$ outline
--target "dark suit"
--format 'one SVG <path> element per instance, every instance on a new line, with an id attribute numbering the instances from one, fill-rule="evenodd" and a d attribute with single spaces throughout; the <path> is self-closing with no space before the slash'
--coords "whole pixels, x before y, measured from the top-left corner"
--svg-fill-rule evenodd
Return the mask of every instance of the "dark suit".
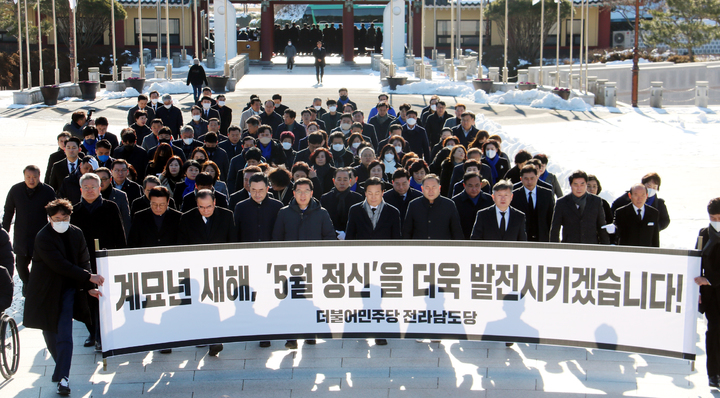
<path id="1" fill-rule="evenodd" d="M 411 151 L 415 152 L 419 156 L 427 162 L 431 162 L 429 144 L 427 135 L 425 129 L 416 125 L 413 129 L 409 129 L 407 124 L 403 126 L 402 137 L 405 139 L 409 146 Z"/>
<path id="2" fill-rule="evenodd" d="M 656 195 L 654 200 L 650 203 L 646 200 L 646 204 L 651 206 L 659 211 L 659 226 L 660 232 L 668 227 L 670 223 L 670 219 L 669 215 L 664 199 L 660 198 Z M 627 204 L 632 203 L 628 195 L 629 191 L 627 191 L 615 200 L 612 204 L 611 210 L 614 212 L 621 207 Z"/>
<path id="3" fill-rule="evenodd" d="M 385 202 L 391 205 L 397 209 L 400 213 L 401 221 L 401 226 L 404 221 L 407 211 L 408 206 L 411 201 L 417 198 L 422 196 L 422 193 L 412 188 L 409 188 L 408 191 L 404 197 L 398 194 L 398 192 L 393 189 L 388 190 L 383 194 L 383 198 Z"/>
<path id="4" fill-rule="evenodd" d="M 233 213 L 229 210 L 219 207 L 215 207 L 213 214 L 208 220 L 208 223 L 205 223 L 198 209 L 195 208 L 183 214 L 180 221 L 178 243 L 183 245 L 198 244 L 228 243 L 237 241 L 237 231 L 234 225 L 233 217 Z"/>
<path id="5" fill-rule="evenodd" d="M 118 189 L 124 192 L 127 196 L 128 204 L 132 204 L 135 200 L 143 196 L 143 187 L 133 181 L 126 179 L 123 183 L 123 185 Z M 114 181 L 112 187 L 115 188 Z"/>
<path id="6" fill-rule="evenodd" d="M 177 245 L 180 221 L 182 214 L 178 211 L 171 208 L 168 208 L 162 217 L 161 225 L 159 230 L 155 221 L 155 216 L 151 209 L 147 208 L 136 213 L 133 220 L 128 239 L 128 247 L 132 248 L 166 246 Z"/>
<path id="7" fill-rule="evenodd" d="M 455 204 L 459 215 L 465 239 L 470 239 L 470 238 L 477 213 L 481 210 L 493 206 L 493 200 L 491 196 L 481 191 L 475 204 L 473 201 L 465 191 L 462 192 L 452 198 L 452 200 Z"/>
<path id="8" fill-rule="evenodd" d="M 203 109 L 202 104 L 201 107 L 201 118 L 209 122 L 211 118 L 216 118 L 221 122 L 222 122 L 220 113 L 216 110 L 212 108 L 211 108 L 207 110 Z"/>
<path id="9" fill-rule="evenodd" d="M 224 150 L 230 160 L 236 156 L 242 154 L 243 148 L 242 141 L 238 141 L 234 146 L 230 140 L 224 140 L 218 144 L 218 147 Z"/>
<path id="10" fill-rule="evenodd" d="M 112 156 L 117 159 L 124 159 L 134 167 L 137 173 L 137 177 L 138 181 L 143 181 L 147 167 L 148 159 L 147 151 L 140 146 L 134 145 L 130 151 L 125 146 L 121 146 L 115 149 Z"/>
<path id="11" fill-rule="evenodd" d="M 553 216 L 550 233 L 550 242 L 560 242 L 560 228 L 562 227 L 562 243 L 609 244 L 609 238 L 607 232 L 601 228 L 606 222 L 600 197 L 587 193 L 586 205 L 583 214 L 577 207 L 572 198 L 572 192 L 557 200 Z"/>
<path id="12" fill-rule="evenodd" d="M 132 126 L 135 122 L 135 118 L 134 116 L 135 112 L 139 110 L 139 106 L 135 104 L 135 106 L 129 109 L 127 117 L 128 126 Z M 147 114 L 147 123 L 149 124 L 155 117 L 155 113 L 153 109 L 149 106 L 147 106 L 143 109 Z"/>
<path id="13" fill-rule="evenodd" d="M 614 217 L 614 223 L 617 228 L 617 237 L 618 245 L 625 246 L 659 247 L 659 211 L 651 206 L 644 205 L 644 212 L 642 220 L 639 217 L 632 203 L 616 209 Z"/>
<path id="14" fill-rule="evenodd" d="M 103 139 L 107 140 L 110 143 L 111 147 L 111 152 L 116 148 L 119 146 L 119 141 L 116 135 L 112 133 L 108 132 L 106 132 L 106 133 L 102 138 L 98 136 L 98 141 L 102 140 Z"/>
<path id="15" fill-rule="evenodd" d="M 344 203 L 344 207 L 340 209 L 340 202 L 339 198 L 341 194 L 336 188 L 333 188 L 321 197 L 321 206 L 326 209 L 334 226 L 335 230 L 344 231 L 347 225 L 349 211 L 352 206 L 363 201 L 364 200 L 363 196 L 355 192 L 351 192 L 349 188 L 341 195 L 345 195 Z"/>
<path id="16" fill-rule="evenodd" d="M 429 200 L 423 196 L 413 200 L 409 205 L 403 226 L 403 239 L 410 239 L 464 240 L 460 218 L 454 203 L 451 199 L 439 196 L 435 200 L 433 204 L 430 204 Z"/>
<path id="17" fill-rule="evenodd" d="M 292 132 L 295 138 L 293 142 L 293 149 L 298 151 L 300 142 L 307 134 L 305 128 L 297 122 L 293 122 L 292 126 L 288 126 L 283 122 L 275 127 L 273 138 L 279 142 L 281 133 L 288 131 Z"/>
<path id="18" fill-rule="evenodd" d="M 388 114 L 388 118 L 382 124 L 376 114 L 368 120 L 368 124 L 372 125 L 374 127 L 377 139 L 381 141 L 384 139 L 388 138 L 389 127 L 395 119 L 395 118 Z"/>
<path id="19" fill-rule="evenodd" d="M 50 178 L 53 165 L 57 162 L 66 158 L 65 152 L 59 148 L 58 150 L 54 152 L 50 155 L 48 160 L 48 164 L 45 171 L 44 183 L 50 185 Z"/>
<path id="20" fill-rule="evenodd" d="M 184 196 L 182 200 L 181 207 L 181 212 L 185 213 L 197 207 L 196 191 L 194 189 L 193 191 Z M 214 191 L 215 197 L 216 206 L 222 208 L 229 209 L 228 200 L 226 196 L 220 192 Z"/>
<path id="21" fill-rule="evenodd" d="M 538 185 L 532 197 L 534 206 L 532 209 L 529 208 L 528 199 L 524 186 L 519 187 L 513 191 L 513 197 L 511 202 L 511 206 L 525 214 L 527 240 L 539 242 L 549 242 L 550 236 L 550 232 L 555 204 L 555 199 L 552 191 Z"/>
<path id="22" fill-rule="evenodd" d="M 468 148 L 469 143 L 473 141 L 479 130 L 473 125 L 470 130 L 466 136 L 461 124 L 456 126 L 452 130 L 452 134 L 458 138 L 461 144 L 466 148 Z"/>
<path id="23" fill-rule="evenodd" d="M 227 135 L 227 130 L 230 125 L 232 121 L 232 109 L 225 105 L 226 106 L 218 107 L 217 110 L 219 113 L 221 122 L 220 129 L 220 133 Z"/>
<path id="24" fill-rule="evenodd" d="M 70 174 L 69 165 L 67 158 L 63 158 L 63 159 L 53 164 L 50 174 L 49 185 L 53 188 L 55 192 L 58 192 L 61 187 L 63 183 L 65 178 Z M 75 163 L 75 170 L 77 171 L 79 167 L 80 163 L 80 158 L 79 156 Z"/>
<path id="25" fill-rule="evenodd" d="M 362 239 L 367 240 L 376 240 L 397 239 L 401 239 L 401 226 L 400 213 L 394 206 L 385 203 L 374 228 L 366 210 L 363 205 L 363 202 L 351 206 L 349 214 L 346 229 L 346 240 Z"/>
<path id="26" fill-rule="evenodd" d="M 259 204 L 251 198 L 246 199 L 237 204 L 234 208 L 234 219 L 238 237 L 240 242 L 250 242 L 271 241 L 273 230 L 279 210 L 284 207 L 283 203 L 268 196 Z"/>
<path id="27" fill-rule="evenodd" d="M 525 215 L 521 212 L 511 207 L 508 208 L 509 214 L 505 215 L 507 225 L 504 232 L 500 230 L 497 214 L 497 207 L 494 205 L 477 213 L 471 237 L 474 240 L 514 241 L 526 241 L 527 237 L 525 229 Z"/>
<path id="28" fill-rule="evenodd" d="M 163 121 L 163 125 L 169 127 L 171 130 L 174 138 L 179 138 L 183 123 L 182 113 L 179 108 L 172 105 L 169 109 L 164 106 L 158 108 L 156 116 Z"/>

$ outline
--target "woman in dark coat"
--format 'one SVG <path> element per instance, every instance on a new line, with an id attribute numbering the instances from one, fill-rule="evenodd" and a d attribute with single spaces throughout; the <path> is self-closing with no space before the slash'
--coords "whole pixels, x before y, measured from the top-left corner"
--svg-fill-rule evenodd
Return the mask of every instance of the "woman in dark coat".
<path id="1" fill-rule="evenodd" d="M 331 164 L 333 159 L 329 150 L 321 147 L 316 149 L 310 156 L 311 176 L 312 178 L 312 171 L 313 169 L 321 186 L 313 188 L 316 190 L 320 189 L 323 194 L 329 192 L 334 187 L 333 180 L 335 169 Z"/>

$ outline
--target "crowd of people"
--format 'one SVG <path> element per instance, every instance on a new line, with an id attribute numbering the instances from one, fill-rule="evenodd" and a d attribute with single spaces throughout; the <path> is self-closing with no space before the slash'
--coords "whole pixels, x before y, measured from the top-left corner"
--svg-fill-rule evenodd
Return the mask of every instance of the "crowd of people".
<path id="1" fill-rule="evenodd" d="M 301 26 L 295 23 L 283 25 L 277 24 L 274 27 L 273 44 L 273 50 L 275 54 L 283 54 L 287 42 L 291 42 L 297 50 L 299 55 L 309 55 L 318 41 L 322 41 L 329 54 L 343 54 L 343 24 L 309 24 L 305 23 Z M 363 55 L 371 52 L 380 53 L 383 40 L 382 29 L 371 23 L 368 27 L 364 23 L 359 26 L 354 26 L 354 54 Z"/>
<path id="2" fill-rule="evenodd" d="M 104 281 L 97 271 L 93 247 L 97 239 L 101 249 L 271 241 L 424 239 L 558 242 L 659 247 L 659 233 L 671 223 L 665 201 L 657 196 L 662 180 L 657 173 L 648 173 L 611 204 L 598 196 L 602 189 L 599 178 L 578 169 L 567 180 L 571 191 L 565 194 L 557 177 L 548 171 L 549 156 L 520 150 L 511 158 L 503 150 L 502 138 L 475 127 L 475 114 L 459 103 L 450 115 L 448 105 L 435 95 L 422 110 L 405 103 L 393 109 L 386 94 L 379 95 L 377 104 L 365 113 L 349 97 L 348 89 L 340 88 L 338 99 L 314 99 L 297 111 L 283 104 L 281 94 L 265 100 L 253 94 L 245 107 L 234 115 L 222 94 L 214 96 L 207 87 L 191 110 L 189 123 L 170 95 L 156 92 L 138 96 L 119 137 L 108 131 L 108 119 L 102 116 L 90 121 L 84 111 L 76 111 L 57 139 L 58 150 L 50 155 L 43 182 L 38 166 L 26 166 L 23 180 L 8 192 L 2 224 L 5 236 L 14 218 L 15 264 L 5 264 L 11 276 L 17 270 L 26 296 L 25 326 L 44 329 L 49 350 L 58 365 L 52 378 L 67 392 L 72 339 L 67 319 L 82 295 L 90 310 L 85 320 L 89 334 L 85 344 L 101 350 L 96 286 Z M 720 217 L 706 235 L 714 251 L 720 226 Z M 60 312 L 44 311 L 51 299 L 62 304 Z M 710 288 L 714 273 L 697 282 Z M 223 345 L 211 345 L 209 355 L 218 355 Z M 710 211 L 711 217 L 720 216 L 717 202 Z M 298 342 L 291 340 L 285 346 L 295 348 Z"/>

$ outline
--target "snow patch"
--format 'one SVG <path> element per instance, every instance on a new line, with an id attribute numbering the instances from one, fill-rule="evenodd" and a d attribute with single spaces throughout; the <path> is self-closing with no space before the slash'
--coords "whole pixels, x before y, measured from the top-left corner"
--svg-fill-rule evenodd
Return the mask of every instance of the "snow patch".
<path id="1" fill-rule="evenodd" d="M 475 91 L 471 84 L 444 80 L 433 80 L 429 81 L 425 80 L 400 86 L 398 86 L 396 90 L 390 90 L 387 92 L 398 94 L 434 95 L 454 96 L 471 98 Z"/>
<path id="2" fill-rule="evenodd" d="M 126 88 L 123 92 L 105 92 L 108 94 L 104 94 L 104 98 L 107 99 L 115 99 L 131 97 L 136 97 L 140 95 L 140 94 L 135 88 L 129 87 L 130 88 Z"/>

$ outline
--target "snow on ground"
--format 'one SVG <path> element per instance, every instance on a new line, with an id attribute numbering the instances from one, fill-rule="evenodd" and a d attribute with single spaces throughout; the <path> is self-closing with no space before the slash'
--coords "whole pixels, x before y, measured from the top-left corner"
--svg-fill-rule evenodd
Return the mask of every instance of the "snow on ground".
<path id="1" fill-rule="evenodd" d="M 708 225 L 706 206 L 709 200 L 720 195 L 720 184 L 715 174 L 720 168 L 720 159 L 713 150 L 720 146 L 720 136 L 716 133 L 720 118 L 720 109 L 689 108 L 647 109 L 618 108 L 619 115 L 596 120 L 552 123 L 548 124 L 521 124 L 504 127 L 480 115 L 477 120 L 477 126 L 503 138 L 502 148 L 512 159 L 517 151 L 524 148 L 533 154 L 544 153 L 550 157 L 549 171 L 556 174 L 565 192 L 570 192 L 567 178 L 573 170 L 580 169 L 597 176 L 603 188 L 600 196 L 610 203 L 649 172 L 657 172 L 663 180 L 658 195 L 666 201 L 671 220 L 670 226 L 660 234 L 661 247 L 693 249 L 698 230 Z M 612 111 L 606 108 L 596 107 L 593 111 L 597 113 Z"/>

